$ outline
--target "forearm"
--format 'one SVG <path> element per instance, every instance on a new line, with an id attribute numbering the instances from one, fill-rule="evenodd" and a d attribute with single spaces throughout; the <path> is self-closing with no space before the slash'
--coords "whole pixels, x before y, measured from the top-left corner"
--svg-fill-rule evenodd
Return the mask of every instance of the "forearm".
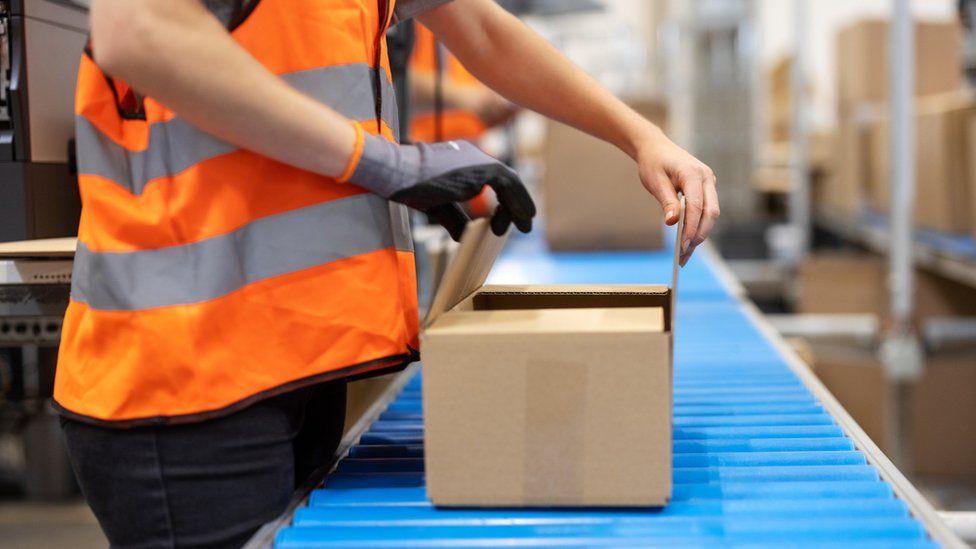
<path id="1" fill-rule="evenodd" d="M 432 73 L 417 71 L 411 71 L 409 77 L 411 101 L 417 105 L 424 107 L 432 107 L 436 100 L 436 77 Z M 442 97 L 445 108 L 466 108 L 464 91 L 445 78 L 441 83 Z"/>
<path id="2" fill-rule="evenodd" d="M 329 108 L 295 90 L 265 68 L 234 41 L 219 22 L 196 0 L 94 0 L 91 10 L 93 53 L 97 63 L 109 74 L 125 81 L 135 89 L 168 107 L 189 123 L 234 145 L 304 169 L 335 177 L 344 171 L 354 148 L 355 132 L 348 120 Z"/>
<path id="3" fill-rule="evenodd" d="M 631 156 L 635 156 L 643 141 L 662 136 L 661 131 L 632 110 L 567 59 L 550 44 L 493 2 L 486 0 L 456 0 L 422 16 L 422 23 L 433 31 L 477 78 L 506 98 L 522 106 L 568 124 L 615 145 Z"/>

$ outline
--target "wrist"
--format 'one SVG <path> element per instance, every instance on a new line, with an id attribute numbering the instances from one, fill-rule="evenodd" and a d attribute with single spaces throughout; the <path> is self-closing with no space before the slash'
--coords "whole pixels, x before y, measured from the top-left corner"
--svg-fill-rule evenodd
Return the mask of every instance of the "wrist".
<path id="1" fill-rule="evenodd" d="M 636 161 L 641 157 L 659 148 L 662 143 L 670 141 L 659 127 L 642 118 L 639 123 L 634 125 L 626 135 L 623 149 L 630 157 Z"/>
<path id="2" fill-rule="evenodd" d="M 367 189 L 380 196 L 388 198 L 409 185 L 419 172 L 421 159 L 417 147 L 409 145 L 399 145 L 384 138 L 363 132 L 361 155 L 347 181 Z"/>
<path id="3" fill-rule="evenodd" d="M 361 161 L 364 147 L 365 133 L 360 123 L 352 120 L 351 124 L 355 134 L 352 152 L 343 171 L 336 179 L 339 183 L 344 183 L 350 180 Z"/>

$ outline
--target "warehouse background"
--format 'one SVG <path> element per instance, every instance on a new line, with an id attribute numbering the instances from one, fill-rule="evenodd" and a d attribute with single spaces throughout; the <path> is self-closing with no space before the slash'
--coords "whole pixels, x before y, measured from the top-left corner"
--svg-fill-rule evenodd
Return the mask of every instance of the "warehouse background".
<path id="1" fill-rule="evenodd" d="M 976 38 L 960 22 L 959 1 L 949 0 L 912 1 L 915 35 L 915 94 L 910 114 L 913 123 L 916 197 L 911 216 L 912 309 L 907 317 L 892 314 L 892 131 L 888 68 L 891 0 L 594 0 L 557 2 L 510 2 L 506 4 L 583 68 L 710 165 L 718 175 L 723 214 L 712 243 L 756 303 L 866 432 L 941 511 L 976 511 L 976 102 L 966 70 L 976 66 Z M 642 193 L 630 161 L 614 149 L 525 112 L 508 127 L 491 131 L 483 144 L 490 152 L 511 157 L 539 202 L 549 248 L 559 250 L 660 248 L 664 239 L 656 206 Z M 0 538 L 28 547 L 103 546 L 104 540 L 73 485 L 62 454 L 56 419 L 45 407 L 53 360 L 51 342 L 16 340 L 16 325 L 0 320 L 0 394 Z M 5 84 L 0 146 L 0 241 L 60 236 L 71 226 L 70 157 L 68 138 L 59 134 L 32 157 L 19 146 L 26 115 Z M 34 93 L 52 106 L 29 121 L 40 129 L 71 126 L 69 70 L 78 54 L 70 49 L 84 36 L 76 27 L 70 40 L 42 41 L 38 38 L 63 23 L 37 18 L 30 48 Z M 16 64 L 16 2 L 0 2 L 4 69 Z M 906 330 L 916 355 L 886 356 L 885 342 Z M 359 415 L 384 386 L 375 381 L 357 386 Z M 38 173 L 61 191 L 22 198 Z M 33 0 L 50 14 L 72 3 L 67 0 Z M 36 210 L 37 223 L 29 224 L 10 211 Z M 623 183 L 594 187 L 598 177 Z M 420 247 L 431 252 L 431 265 L 437 265 L 437 247 Z"/>

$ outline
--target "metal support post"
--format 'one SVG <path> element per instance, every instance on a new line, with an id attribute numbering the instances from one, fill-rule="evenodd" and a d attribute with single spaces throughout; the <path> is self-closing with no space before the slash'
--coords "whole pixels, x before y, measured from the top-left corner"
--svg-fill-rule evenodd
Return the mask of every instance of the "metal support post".
<path id="1" fill-rule="evenodd" d="M 807 27 L 808 21 L 808 0 L 793 0 L 794 57 L 791 72 L 791 88 L 792 110 L 791 133 L 792 148 L 791 161 L 791 190 L 789 198 L 789 218 L 793 245 L 787 258 L 794 266 L 807 255 L 811 242 L 811 217 L 810 178 L 808 144 L 808 107 L 806 95 L 807 83 L 806 76 L 809 63 Z"/>
<path id="2" fill-rule="evenodd" d="M 892 196 L 891 213 L 891 241 L 889 253 L 889 287 L 892 324 L 879 353 L 885 366 L 889 383 L 888 417 L 890 427 L 886 446 L 894 461 L 903 468 L 909 468 L 910 426 L 904 420 L 902 411 L 907 408 L 906 399 L 910 397 L 906 383 L 920 376 L 923 365 L 923 356 L 913 323 L 914 287 L 913 235 L 912 230 L 915 187 L 915 134 L 913 108 L 915 69 L 915 39 L 910 0 L 893 0 L 893 10 L 889 30 L 890 114 L 891 130 L 890 167 Z"/>
<path id="3" fill-rule="evenodd" d="M 915 134 L 913 110 L 915 67 L 914 26 L 910 8 L 911 0 L 893 0 L 893 12 L 890 26 L 889 39 L 891 147 L 890 152 L 890 166 L 892 195 L 891 216 L 891 241 L 889 253 L 889 285 L 892 326 L 881 352 L 890 377 L 897 380 L 910 380 L 918 377 L 922 368 L 922 357 L 913 324 L 914 299 L 913 210 L 915 191 Z"/>

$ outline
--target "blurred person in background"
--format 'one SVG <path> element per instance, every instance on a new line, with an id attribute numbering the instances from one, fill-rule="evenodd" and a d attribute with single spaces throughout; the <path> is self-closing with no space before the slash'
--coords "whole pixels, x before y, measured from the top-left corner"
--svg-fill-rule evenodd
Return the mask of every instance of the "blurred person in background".
<path id="1" fill-rule="evenodd" d="M 466 140 L 478 144 L 488 129 L 506 124 L 518 113 L 519 107 L 505 99 L 477 80 L 437 39 L 429 29 L 419 24 L 415 26 L 415 45 L 409 62 L 410 108 L 410 138 L 412 142 L 435 142 L 449 140 Z M 486 186 L 479 195 L 464 204 L 466 212 L 473 217 L 485 217 L 490 215 L 494 208 L 494 197 L 490 187 Z"/>

